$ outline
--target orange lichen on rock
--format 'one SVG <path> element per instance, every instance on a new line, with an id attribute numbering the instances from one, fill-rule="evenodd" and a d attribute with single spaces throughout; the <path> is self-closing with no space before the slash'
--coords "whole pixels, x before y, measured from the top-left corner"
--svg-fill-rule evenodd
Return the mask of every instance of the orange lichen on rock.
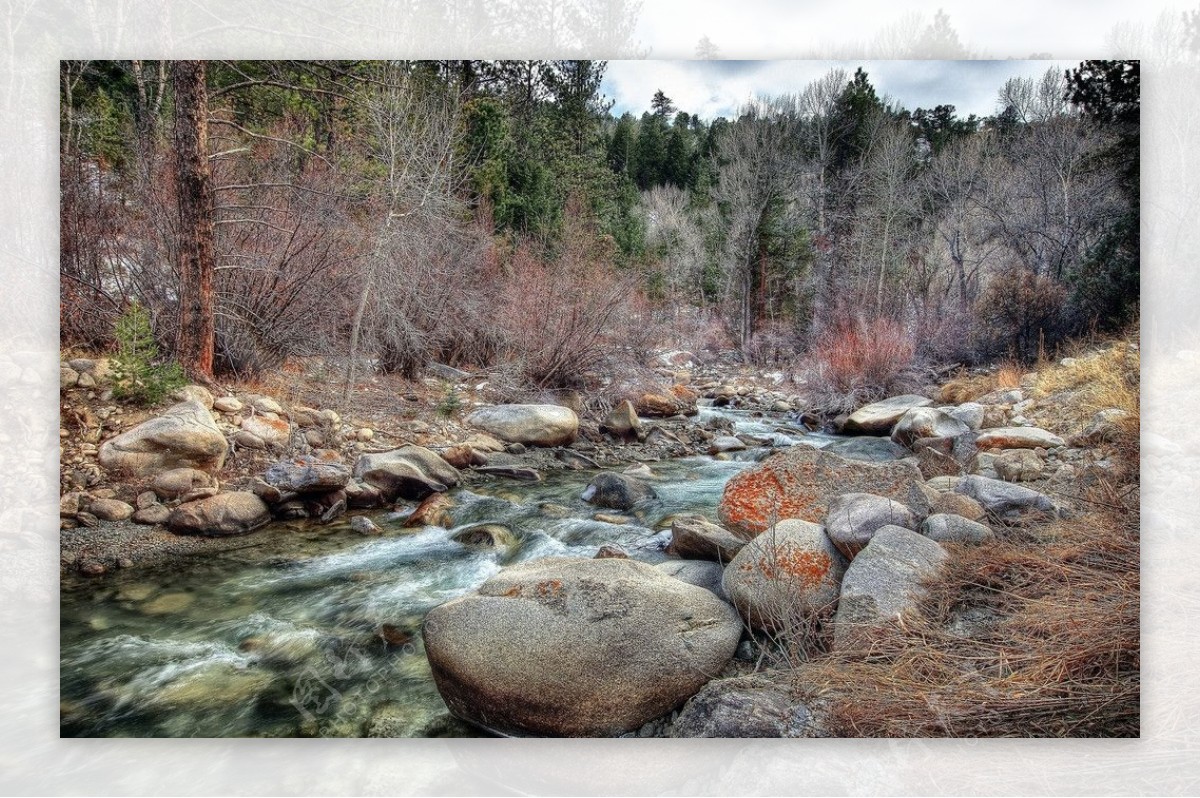
<path id="1" fill-rule="evenodd" d="M 771 580 L 784 580 L 797 582 L 803 587 L 813 587 L 819 585 L 829 574 L 832 564 L 831 556 L 822 552 L 805 550 L 790 546 L 784 546 L 775 550 L 770 558 L 745 562 L 742 566 L 743 572 L 757 568 L 764 578 Z"/>
<path id="2" fill-rule="evenodd" d="M 726 485 L 718 510 L 722 525 L 743 539 L 752 539 L 780 520 L 794 518 L 819 523 L 826 514 L 831 500 L 842 493 L 866 492 L 891 498 L 921 512 L 927 508 L 927 502 L 920 488 L 922 478 L 919 470 L 910 463 L 897 461 L 882 463 L 855 461 L 814 450 L 796 448 L 772 457 L 730 479 Z"/>

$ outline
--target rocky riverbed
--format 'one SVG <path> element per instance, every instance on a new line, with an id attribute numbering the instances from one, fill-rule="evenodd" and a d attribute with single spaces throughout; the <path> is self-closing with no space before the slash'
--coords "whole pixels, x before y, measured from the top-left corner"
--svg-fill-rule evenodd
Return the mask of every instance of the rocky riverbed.
<path id="1" fill-rule="evenodd" d="M 424 736 L 471 734 L 810 736 L 830 733 L 821 706 L 765 673 L 748 680 L 772 645 L 817 618 L 840 653 L 867 645 L 913 608 L 959 546 L 986 546 L 1009 526 L 1072 515 L 1081 490 L 1111 470 L 1120 409 L 1106 407 L 1085 422 L 1054 423 L 1061 396 L 1046 396 L 1032 374 L 1025 384 L 948 405 L 937 388 L 865 407 L 835 422 L 813 414 L 770 373 L 743 385 L 673 372 L 674 386 L 618 403 L 595 419 L 560 404 L 469 404 L 451 417 L 343 419 L 341 413 L 236 390 L 221 396 L 191 385 L 167 408 L 140 413 L 107 401 L 103 361 L 77 359 L 63 364 L 62 581 L 64 734 Z M 685 353 L 665 353 L 662 369 L 680 368 Z"/>

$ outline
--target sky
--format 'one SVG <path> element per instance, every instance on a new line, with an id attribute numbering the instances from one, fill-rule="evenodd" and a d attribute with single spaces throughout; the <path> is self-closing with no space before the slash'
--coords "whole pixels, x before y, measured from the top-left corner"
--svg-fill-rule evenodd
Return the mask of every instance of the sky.
<path id="1" fill-rule="evenodd" d="M 910 110 L 953 104 L 961 117 L 973 113 L 980 117 L 996 114 L 997 94 L 1010 77 L 1040 77 L 1049 67 L 1061 71 L 1078 66 L 1079 60 L 901 61 L 860 60 L 856 61 L 742 61 L 724 60 L 702 61 L 609 61 L 601 90 L 615 103 L 611 112 L 617 116 L 628 110 L 636 116 L 649 109 L 654 92 L 661 89 L 680 110 L 699 115 L 703 119 L 734 116 L 739 105 L 754 96 L 797 92 L 835 67 L 844 69 L 851 76 L 859 65 L 865 69 L 877 93 Z"/>

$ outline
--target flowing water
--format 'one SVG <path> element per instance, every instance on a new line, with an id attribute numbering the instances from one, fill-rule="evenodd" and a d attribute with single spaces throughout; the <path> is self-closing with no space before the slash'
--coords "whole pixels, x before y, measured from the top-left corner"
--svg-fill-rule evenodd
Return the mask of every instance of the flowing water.
<path id="1" fill-rule="evenodd" d="M 659 498 L 618 525 L 592 520 L 597 510 L 578 498 L 594 472 L 556 472 L 538 484 L 502 481 L 453 490 L 452 528 L 403 529 L 403 516 L 387 512 L 371 513 L 385 535 L 367 539 L 350 530 L 347 518 L 329 525 L 277 524 L 248 538 L 262 543 L 239 551 L 201 555 L 171 567 L 113 575 L 101 581 L 63 575 L 61 621 L 61 699 L 63 736 L 445 736 L 477 733 L 450 719 L 433 683 L 420 638 L 420 624 L 430 608 L 472 590 L 507 564 L 549 556 L 593 556 L 603 544 L 619 544 L 633 557 L 652 563 L 665 559 L 670 515 L 696 511 L 713 517 L 724 483 L 766 451 L 753 449 L 726 460 L 696 457 L 650 464 Z M 819 446 L 834 438 L 790 429 L 777 417 L 708 409 L 703 415 L 733 419 L 736 431 L 784 447 L 800 440 Z M 470 548 L 451 540 L 455 531 L 482 522 L 502 524 L 512 530 L 516 543 L 501 549 Z"/>

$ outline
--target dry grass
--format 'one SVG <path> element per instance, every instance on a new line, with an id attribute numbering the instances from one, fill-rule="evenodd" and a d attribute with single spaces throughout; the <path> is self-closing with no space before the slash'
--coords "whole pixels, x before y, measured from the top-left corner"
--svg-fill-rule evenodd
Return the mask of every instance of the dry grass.
<path id="1" fill-rule="evenodd" d="M 973 400 L 997 390 L 1005 390 L 1019 387 L 1023 370 L 1020 364 L 1014 361 L 1004 361 L 997 366 L 994 371 L 980 374 L 971 374 L 963 370 L 942 386 L 940 398 L 942 402 L 950 404 L 959 404 Z"/>
<path id="2" fill-rule="evenodd" d="M 1072 433 L 1082 431 L 1098 411 L 1115 408 L 1125 411 L 1126 415 L 1119 423 L 1120 437 L 1114 442 L 1124 448 L 1137 446 L 1140 427 L 1140 352 L 1122 341 L 1117 341 L 1098 351 L 1077 355 L 1070 366 L 1053 365 L 1039 370 L 1039 378 L 1034 390 L 1034 396 L 1045 397 L 1057 394 L 1071 394 L 1071 401 L 1058 403 L 1065 427 Z"/>
<path id="3" fill-rule="evenodd" d="M 830 714 L 830 731 L 841 736 L 902 737 L 953 736 L 1081 736 L 1127 737 L 1138 736 L 1140 675 L 1138 514 L 1136 507 L 1108 508 L 1030 530 L 992 546 L 956 549 L 944 577 L 932 586 L 919 616 L 908 620 L 903 629 L 876 637 L 869 651 L 846 652 L 804 664 L 792 674 L 805 692 L 821 694 Z"/>

